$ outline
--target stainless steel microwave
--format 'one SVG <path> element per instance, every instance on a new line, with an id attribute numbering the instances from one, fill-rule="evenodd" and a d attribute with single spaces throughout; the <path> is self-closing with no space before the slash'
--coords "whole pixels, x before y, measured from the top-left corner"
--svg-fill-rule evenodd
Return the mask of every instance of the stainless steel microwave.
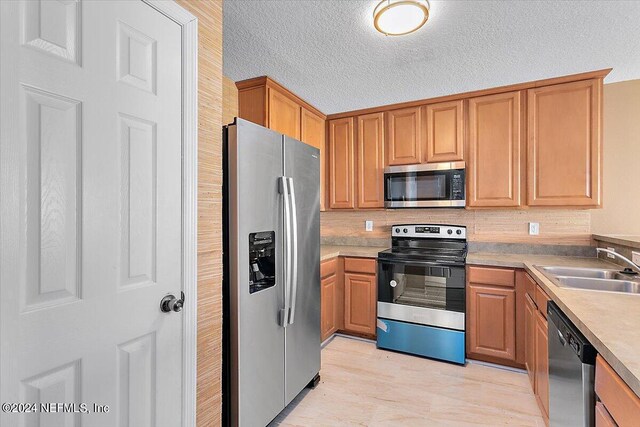
<path id="1" fill-rule="evenodd" d="M 414 165 L 392 166 L 385 168 L 384 175 L 384 184 L 385 208 L 428 208 L 432 207 L 447 208 L 464 208 L 466 203 L 465 178 L 465 162 L 447 162 L 430 164 Z"/>

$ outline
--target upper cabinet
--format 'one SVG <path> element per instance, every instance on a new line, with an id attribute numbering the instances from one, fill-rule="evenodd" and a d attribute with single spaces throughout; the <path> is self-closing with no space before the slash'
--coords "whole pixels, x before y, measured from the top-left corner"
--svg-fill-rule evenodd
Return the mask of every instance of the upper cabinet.
<path id="1" fill-rule="evenodd" d="M 423 107 L 423 120 L 426 138 L 425 162 L 441 162 L 462 161 L 464 158 L 464 125 L 463 112 L 464 100 L 456 100 L 452 101 L 433 104 Z"/>
<path id="2" fill-rule="evenodd" d="M 469 99 L 467 174 L 468 191 L 467 196 L 467 205 L 471 207 L 518 207 L 522 205 L 521 189 L 522 167 L 522 145 L 524 120 L 523 115 L 522 96 L 520 91 L 489 95 Z"/>
<path id="3" fill-rule="evenodd" d="M 384 208 L 384 192 L 382 176 L 384 169 L 384 118 L 383 113 L 375 113 L 371 114 L 358 116 L 357 127 L 357 208 Z"/>
<path id="4" fill-rule="evenodd" d="M 419 107 L 415 107 L 389 111 L 387 114 L 388 130 L 388 165 L 398 165 L 417 164 L 421 163 L 421 150 L 422 142 L 421 135 L 422 131 L 421 126 L 421 116 Z"/>
<path id="5" fill-rule="evenodd" d="M 354 186 L 354 122 L 353 118 L 329 120 L 328 154 L 329 158 L 329 208 L 334 209 L 352 209 L 355 207 Z"/>
<path id="6" fill-rule="evenodd" d="M 320 149 L 320 210 L 324 210 L 326 198 L 325 191 L 327 163 L 325 157 L 325 147 L 326 143 L 325 130 L 326 116 L 318 110 L 273 80 L 267 77 L 260 77 L 235 83 L 238 90 L 238 116 L 306 143 Z"/>
<path id="7" fill-rule="evenodd" d="M 602 198 L 602 78 L 599 78 L 528 89 L 528 206 L 563 206 L 596 207 L 601 206 Z"/>
<path id="8" fill-rule="evenodd" d="M 322 117 L 303 107 L 302 106 L 301 129 L 301 140 L 307 144 L 319 149 L 321 153 L 320 160 L 320 210 L 325 211 L 325 203 L 326 197 L 325 193 L 326 173 L 327 165 L 325 151 L 325 119 Z"/>
<path id="9" fill-rule="evenodd" d="M 268 88 L 268 128 L 296 139 L 300 140 L 301 128 L 301 106 L 284 93 L 272 88 Z"/>

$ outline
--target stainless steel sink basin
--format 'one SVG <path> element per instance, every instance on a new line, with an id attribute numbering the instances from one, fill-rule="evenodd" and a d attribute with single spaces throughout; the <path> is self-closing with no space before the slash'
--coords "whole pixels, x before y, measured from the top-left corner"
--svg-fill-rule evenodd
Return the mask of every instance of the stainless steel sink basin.
<path id="1" fill-rule="evenodd" d="M 640 277 L 621 273 L 619 269 L 578 268 L 574 267 L 546 266 L 547 267 L 536 267 L 555 284 L 560 287 L 570 289 L 577 289 L 594 291 L 624 293 L 633 294 L 640 294 Z"/>
<path id="2" fill-rule="evenodd" d="M 574 288 L 589 290 L 615 292 L 640 294 L 640 282 L 627 280 L 603 279 L 584 277 L 578 277 L 556 276 L 557 281 L 559 282 L 561 287 Z"/>
<path id="3" fill-rule="evenodd" d="M 565 276 L 589 278 L 604 279 L 633 280 L 633 276 L 627 275 L 620 272 L 620 269 L 603 269 L 587 268 L 565 267 L 557 267 L 554 266 L 550 267 L 541 267 L 542 271 L 556 276 Z"/>

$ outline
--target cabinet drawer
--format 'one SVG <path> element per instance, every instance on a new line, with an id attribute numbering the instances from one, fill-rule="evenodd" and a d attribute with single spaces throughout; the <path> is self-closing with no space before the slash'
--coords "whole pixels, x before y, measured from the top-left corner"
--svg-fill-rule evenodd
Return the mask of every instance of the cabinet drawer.
<path id="1" fill-rule="evenodd" d="M 596 427 L 617 427 L 615 422 L 605 407 L 601 402 L 597 402 L 595 412 L 595 423 Z"/>
<path id="2" fill-rule="evenodd" d="M 332 258 L 334 259 L 327 260 L 321 263 L 320 268 L 320 274 L 321 278 L 324 278 L 331 275 L 336 273 L 337 269 L 337 258 Z"/>
<path id="3" fill-rule="evenodd" d="M 470 283 L 491 285 L 496 286 L 514 287 L 515 283 L 515 270 L 511 269 L 494 268 L 486 267 L 468 267 L 468 279 Z"/>
<path id="4" fill-rule="evenodd" d="M 376 259 L 364 258 L 344 258 L 344 268 L 345 272 L 361 273 L 370 274 L 376 274 Z"/>
<path id="5" fill-rule="evenodd" d="M 547 304 L 550 299 L 548 295 L 544 292 L 540 286 L 536 286 L 535 301 L 538 309 L 546 320 L 547 317 Z"/>
<path id="6" fill-rule="evenodd" d="M 637 426 L 640 419 L 640 399 L 599 354 L 596 359 L 595 378 L 595 391 L 611 416 L 620 427 Z"/>
<path id="7" fill-rule="evenodd" d="M 534 302 L 535 302 L 536 289 L 538 285 L 537 284 L 533 278 L 531 277 L 529 273 L 525 273 L 525 291 Z"/>

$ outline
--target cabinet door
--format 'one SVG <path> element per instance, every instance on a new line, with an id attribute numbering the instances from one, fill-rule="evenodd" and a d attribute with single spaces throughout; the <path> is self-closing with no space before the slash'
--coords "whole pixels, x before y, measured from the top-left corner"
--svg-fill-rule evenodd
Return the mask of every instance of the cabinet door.
<path id="1" fill-rule="evenodd" d="M 321 280 L 321 341 L 323 341 L 332 335 L 336 330 L 336 312 L 335 308 L 336 304 L 336 291 L 337 293 L 336 278 L 335 274 Z"/>
<path id="2" fill-rule="evenodd" d="M 384 207 L 384 189 L 383 185 L 384 177 L 384 118 L 383 113 L 375 113 L 357 117 L 358 125 L 357 152 L 358 160 L 357 176 L 358 208 L 380 208 Z"/>
<path id="3" fill-rule="evenodd" d="M 535 392 L 535 360 L 536 352 L 535 345 L 536 323 L 536 315 L 537 309 L 532 299 L 527 295 L 525 295 L 525 303 L 524 307 L 525 315 L 525 365 L 532 388 Z"/>
<path id="4" fill-rule="evenodd" d="M 301 107 L 296 102 L 280 92 L 272 88 L 268 88 L 268 128 L 296 139 L 300 140 L 301 116 Z"/>
<path id="5" fill-rule="evenodd" d="M 528 90 L 528 205 L 533 206 L 578 206 L 593 207 L 601 205 L 602 168 L 601 141 L 602 103 L 601 99 L 602 79 L 594 79 L 537 88 Z"/>
<path id="6" fill-rule="evenodd" d="M 595 412 L 595 427 L 617 427 L 617 425 L 609 413 L 606 408 L 601 402 L 597 402 Z"/>
<path id="7" fill-rule="evenodd" d="M 516 353 L 515 348 L 515 290 L 501 287 L 480 286 L 470 283 L 468 287 L 469 345 L 469 352 L 515 362 Z"/>
<path id="8" fill-rule="evenodd" d="M 353 332 L 371 335 L 375 335 L 376 317 L 376 276 L 359 274 L 345 273 L 344 292 L 345 290 L 345 330 Z"/>
<path id="9" fill-rule="evenodd" d="M 326 195 L 325 191 L 326 181 L 326 167 L 325 132 L 325 120 L 304 108 L 302 108 L 301 135 L 301 141 L 319 149 L 320 151 L 320 210 L 325 211 L 325 205 Z"/>
<path id="10" fill-rule="evenodd" d="M 426 132 L 426 145 L 425 162 L 442 162 L 459 161 L 464 160 L 464 139 L 463 100 L 458 100 L 428 105 L 423 107 Z"/>
<path id="11" fill-rule="evenodd" d="M 467 174 L 468 186 L 467 205 L 473 207 L 512 207 L 521 206 L 521 171 L 522 159 L 521 152 L 523 132 L 523 112 L 520 92 L 511 92 L 501 94 L 478 97 L 469 100 L 469 134 Z"/>
<path id="12" fill-rule="evenodd" d="M 548 419 L 549 411 L 549 383 L 548 360 L 548 337 L 547 320 L 541 315 L 540 311 L 536 311 L 536 323 L 535 344 L 536 352 L 535 359 L 536 367 L 535 372 L 536 392 L 536 396 L 544 416 Z"/>
<path id="13" fill-rule="evenodd" d="M 355 207 L 354 192 L 354 150 L 353 117 L 331 120 L 329 123 L 329 172 L 328 186 L 329 190 L 329 209 L 352 209 Z"/>
<path id="14" fill-rule="evenodd" d="M 419 164 L 421 161 L 421 147 L 422 143 L 421 130 L 421 116 L 419 107 L 414 107 L 390 111 L 387 113 L 389 134 L 388 132 L 388 165 Z"/>

